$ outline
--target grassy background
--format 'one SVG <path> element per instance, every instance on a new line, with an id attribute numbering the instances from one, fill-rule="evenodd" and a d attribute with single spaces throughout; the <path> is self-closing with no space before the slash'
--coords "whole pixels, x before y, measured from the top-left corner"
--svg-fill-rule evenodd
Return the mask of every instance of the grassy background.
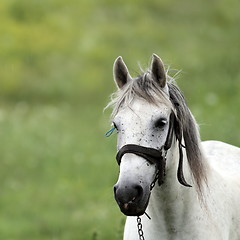
<path id="1" fill-rule="evenodd" d="M 236 0 L 205 1 L 129 0 L 116 1 L 110 0 L 2 0 L 0 6 L 0 161 L 0 239 L 8 240 L 35 239 L 33 240 L 121 239 L 124 218 L 113 200 L 112 187 L 117 178 L 118 167 L 114 160 L 115 150 L 115 136 L 107 139 L 102 135 L 109 129 L 108 111 L 103 115 L 102 110 L 108 101 L 108 97 L 115 88 L 112 78 L 112 66 L 114 59 L 122 54 L 133 76 L 138 72 L 137 60 L 145 68 L 149 63 L 152 52 L 157 53 L 170 67 L 182 70 L 178 83 L 188 99 L 189 105 L 201 126 L 202 139 L 218 139 L 239 146 L 240 142 L 239 132 L 240 118 L 239 110 L 240 100 L 240 70 L 239 66 L 240 52 L 239 11 L 240 3 Z"/>

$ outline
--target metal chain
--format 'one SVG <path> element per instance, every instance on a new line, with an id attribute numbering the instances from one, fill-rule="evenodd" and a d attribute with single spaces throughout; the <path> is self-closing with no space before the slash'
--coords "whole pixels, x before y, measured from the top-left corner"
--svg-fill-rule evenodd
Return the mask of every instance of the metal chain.
<path id="1" fill-rule="evenodd" d="M 138 216 L 137 219 L 137 226 L 138 230 L 139 240 L 145 240 L 142 228 L 141 218 Z"/>
<path id="2" fill-rule="evenodd" d="M 138 232 L 139 240 L 145 240 L 143 231 L 143 227 L 142 225 L 140 216 L 138 216 L 137 219 L 137 224 Z M 158 180 L 159 174 L 159 170 L 157 170 L 156 175 L 153 181 L 150 186 L 150 191 L 152 191 L 152 189 L 153 189 L 155 185 L 157 180 Z M 149 219 L 151 219 L 147 214 L 146 214 Z"/>
<path id="3" fill-rule="evenodd" d="M 152 191 L 152 190 L 155 186 L 157 179 L 158 181 L 159 175 L 159 170 L 157 170 L 155 178 L 151 184 L 150 185 L 150 191 Z"/>

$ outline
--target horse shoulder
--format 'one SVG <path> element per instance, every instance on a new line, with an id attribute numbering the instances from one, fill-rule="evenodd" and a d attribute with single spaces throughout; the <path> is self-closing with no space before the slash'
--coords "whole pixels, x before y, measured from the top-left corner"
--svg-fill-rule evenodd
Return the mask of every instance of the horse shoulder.
<path id="1" fill-rule="evenodd" d="M 202 143 L 202 149 L 204 153 L 211 170 L 209 181 L 209 189 L 211 189 L 211 193 L 210 195 L 214 198 L 209 203 L 211 206 L 214 217 L 219 210 L 222 211 L 222 216 L 221 216 L 224 221 L 220 225 L 224 230 L 224 226 L 229 226 L 228 239 L 239 239 L 240 233 L 239 225 L 240 223 L 240 204 L 239 206 L 240 198 L 240 148 L 229 144 L 218 141 L 206 141 Z M 221 198 L 220 202 L 216 201 Z M 219 223 L 219 220 L 216 221 Z"/>
<path id="2" fill-rule="evenodd" d="M 217 141 L 205 141 L 203 142 L 202 143 L 202 147 L 204 154 L 207 159 L 208 162 L 211 167 L 212 168 L 221 174 L 225 175 L 229 175 L 229 174 L 233 175 L 238 174 L 240 179 L 240 148 L 237 147 L 223 142 Z"/>

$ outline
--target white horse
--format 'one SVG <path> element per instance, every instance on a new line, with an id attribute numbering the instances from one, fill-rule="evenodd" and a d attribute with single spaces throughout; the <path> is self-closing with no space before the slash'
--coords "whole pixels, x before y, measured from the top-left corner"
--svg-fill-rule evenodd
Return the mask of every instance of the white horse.
<path id="1" fill-rule="evenodd" d="M 117 160 L 120 166 L 119 178 L 114 188 L 115 198 L 122 212 L 127 216 L 124 233 L 124 240 L 135 240 L 140 239 L 157 240 L 240 240 L 240 148 L 217 141 L 200 142 L 197 125 L 188 107 L 182 94 L 171 78 L 167 74 L 161 60 L 157 55 L 153 55 L 150 69 L 136 78 L 131 77 L 128 70 L 121 57 L 117 58 L 114 64 L 114 78 L 118 89 L 109 105 L 114 105 L 114 110 L 112 115 L 114 125 L 118 132 L 118 149 Z"/>

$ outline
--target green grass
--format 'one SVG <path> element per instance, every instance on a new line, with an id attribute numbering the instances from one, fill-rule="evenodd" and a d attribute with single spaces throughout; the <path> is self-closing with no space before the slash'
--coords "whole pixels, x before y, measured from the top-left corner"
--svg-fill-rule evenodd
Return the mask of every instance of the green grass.
<path id="1" fill-rule="evenodd" d="M 1 175 L 0 206 L 1 210 L 0 223 L 0 239 L 91 239 L 95 232 L 100 239 L 116 239 L 117 235 L 116 231 L 121 227 L 121 217 L 112 198 L 112 186 L 116 179 L 117 173 L 117 165 L 113 159 L 115 153 L 113 141 L 105 138 L 103 130 L 106 126 L 104 118 L 98 108 L 91 106 L 86 109 L 74 107 L 67 105 L 29 105 L 25 103 L 20 103 L 14 106 L 6 106 L 1 111 L 1 146 L 0 150 L 1 160 Z M 109 232 L 109 223 L 113 224 Z"/>
<path id="2" fill-rule="evenodd" d="M 240 142 L 239 132 L 240 118 L 239 110 L 240 100 L 239 96 L 240 90 L 239 45 L 240 39 L 239 24 L 240 18 L 239 9 L 240 5 L 238 0 L 204 1 L 185 1 L 127 0 L 120 1 L 104 0 L 68 0 L 2 0 L 0 6 L 0 161 L 0 239 L 8 240 L 35 239 L 58 240 L 93 239 L 98 240 L 121 239 L 124 218 L 120 212 L 113 198 L 112 186 L 117 181 L 118 167 L 114 159 L 115 153 L 116 137 L 106 138 L 102 135 L 109 129 L 108 110 L 104 115 L 102 111 L 108 100 L 108 96 L 115 88 L 112 78 L 112 69 L 113 61 L 118 55 L 122 55 L 129 68 L 132 75 L 138 74 L 138 60 L 143 68 L 147 68 L 152 53 L 158 53 L 170 68 L 183 69 L 178 82 L 186 97 L 190 107 L 200 124 L 202 139 L 218 139 L 239 146 Z"/>

